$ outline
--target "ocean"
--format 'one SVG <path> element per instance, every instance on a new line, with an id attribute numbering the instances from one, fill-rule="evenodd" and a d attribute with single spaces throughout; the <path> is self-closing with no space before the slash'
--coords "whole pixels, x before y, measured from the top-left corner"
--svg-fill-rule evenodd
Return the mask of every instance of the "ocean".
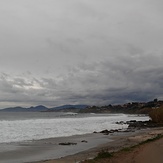
<path id="1" fill-rule="evenodd" d="M 100 131 L 106 129 L 110 130 L 111 129 L 125 129 L 129 125 L 119 125 L 114 122 L 120 121 L 139 120 L 143 121 L 145 120 L 149 120 L 149 117 L 144 115 L 139 115 L 117 114 L 84 114 L 70 113 L 42 112 L 29 112 L 25 113 L 17 112 L 13 113 L 9 112 L 0 112 L 0 143 L 9 143 L 14 142 L 29 141 L 50 138 L 59 137 L 63 137 L 75 135 L 80 135 L 89 133 L 93 133 L 95 131 Z"/>

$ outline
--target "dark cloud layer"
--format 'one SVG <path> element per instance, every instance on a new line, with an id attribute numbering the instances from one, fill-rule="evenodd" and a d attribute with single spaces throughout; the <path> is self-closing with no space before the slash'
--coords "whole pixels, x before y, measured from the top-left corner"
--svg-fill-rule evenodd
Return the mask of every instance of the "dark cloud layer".
<path id="1" fill-rule="evenodd" d="M 121 103 L 133 101 L 144 101 L 151 100 L 155 98 L 162 98 L 162 94 L 163 88 L 162 84 L 163 76 L 163 67 L 162 65 L 163 59 L 158 56 L 154 55 L 141 55 L 135 58 L 129 55 L 125 57 L 116 58 L 117 62 L 112 62 L 108 60 L 102 62 L 98 62 L 90 64 L 84 64 L 80 65 L 74 69 L 73 67 L 69 72 L 58 81 L 53 78 L 36 78 L 38 79 L 32 77 L 27 79 L 20 77 L 13 77 L 6 74 L 2 74 L 0 80 L 1 102 L 6 103 L 11 102 L 17 104 L 24 104 L 29 103 L 34 105 L 41 104 L 52 106 L 69 103 L 74 104 L 80 104 L 82 103 L 94 105 L 101 105 L 117 103 Z"/>

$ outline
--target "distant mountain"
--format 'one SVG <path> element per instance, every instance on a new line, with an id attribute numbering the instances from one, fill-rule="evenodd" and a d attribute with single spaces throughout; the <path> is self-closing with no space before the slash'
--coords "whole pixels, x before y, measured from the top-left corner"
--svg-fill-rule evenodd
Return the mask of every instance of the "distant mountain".
<path id="1" fill-rule="evenodd" d="M 77 109 L 84 109 L 88 107 L 88 105 L 61 105 L 63 106 L 53 107 L 55 108 L 50 108 L 50 110 L 55 110 L 53 111 L 57 110 L 70 109 L 74 109 L 72 108 Z"/>
<path id="2" fill-rule="evenodd" d="M 26 111 L 26 108 L 18 107 L 10 107 L 12 108 L 7 108 L 0 110 L 2 112 L 22 112 Z"/>
<path id="3" fill-rule="evenodd" d="M 44 106 L 40 105 L 39 106 L 27 108 L 19 107 L 15 107 L 7 108 L 0 110 L 2 112 L 37 112 L 44 111 L 48 110 L 48 108 Z"/>
<path id="4" fill-rule="evenodd" d="M 81 109 L 84 109 L 88 107 L 88 105 L 66 105 L 50 108 L 48 108 L 42 105 L 37 106 L 33 107 L 33 106 L 29 108 L 17 107 L 13 107 L 7 108 L 0 110 L 2 112 L 38 112 L 53 111 L 75 111 L 75 112 Z"/>
<path id="5" fill-rule="evenodd" d="M 87 105 L 61 105 L 63 106 L 53 107 L 55 108 L 50 108 L 46 111 L 49 112 L 79 112 L 79 111 L 87 108 L 89 106 Z"/>
<path id="6" fill-rule="evenodd" d="M 40 105 L 35 107 L 31 107 L 27 110 L 34 112 L 40 111 L 44 111 L 48 110 L 48 108 L 42 105 Z"/>
<path id="7" fill-rule="evenodd" d="M 37 106 L 28 108 L 18 107 L 7 108 L 5 109 L 0 110 L 2 113 L 2 111 L 5 112 L 67 112 L 86 113 L 118 113 L 137 114 L 147 114 L 152 110 L 159 107 L 163 106 L 163 101 L 159 101 L 156 99 L 152 100 L 154 101 L 144 102 L 134 102 L 123 104 L 112 105 L 98 106 L 79 105 L 64 105 L 56 107 L 50 108 L 48 108 L 42 105 Z"/>

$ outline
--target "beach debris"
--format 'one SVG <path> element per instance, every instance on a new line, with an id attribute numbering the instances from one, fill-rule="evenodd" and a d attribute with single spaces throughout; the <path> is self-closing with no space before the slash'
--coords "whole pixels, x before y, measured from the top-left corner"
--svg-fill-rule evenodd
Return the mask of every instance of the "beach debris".
<path id="1" fill-rule="evenodd" d="M 83 140 L 80 142 L 87 143 L 89 141 Z"/>
<path id="2" fill-rule="evenodd" d="M 108 129 L 100 131 L 100 133 L 103 133 L 105 135 L 109 135 L 111 133 L 119 132 L 119 130 L 117 129 L 113 130 L 115 129 L 107 130 Z"/>
<path id="3" fill-rule="evenodd" d="M 63 143 L 59 143 L 59 145 L 77 145 L 77 143 L 69 142 L 65 142 Z"/>

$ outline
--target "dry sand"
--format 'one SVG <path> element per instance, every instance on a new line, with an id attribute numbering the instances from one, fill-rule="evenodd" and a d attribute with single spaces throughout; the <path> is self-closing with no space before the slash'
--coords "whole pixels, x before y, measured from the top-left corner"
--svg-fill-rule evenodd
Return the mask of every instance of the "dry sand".
<path id="1" fill-rule="evenodd" d="M 105 159 L 101 159 L 96 162 L 101 163 L 163 163 L 163 138 L 160 139 L 152 142 L 150 142 L 148 143 L 137 147 L 130 151 L 124 152 L 126 151 L 121 151 L 116 153 L 112 158 Z M 83 163 L 88 163 L 88 161 L 84 161 Z"/>

